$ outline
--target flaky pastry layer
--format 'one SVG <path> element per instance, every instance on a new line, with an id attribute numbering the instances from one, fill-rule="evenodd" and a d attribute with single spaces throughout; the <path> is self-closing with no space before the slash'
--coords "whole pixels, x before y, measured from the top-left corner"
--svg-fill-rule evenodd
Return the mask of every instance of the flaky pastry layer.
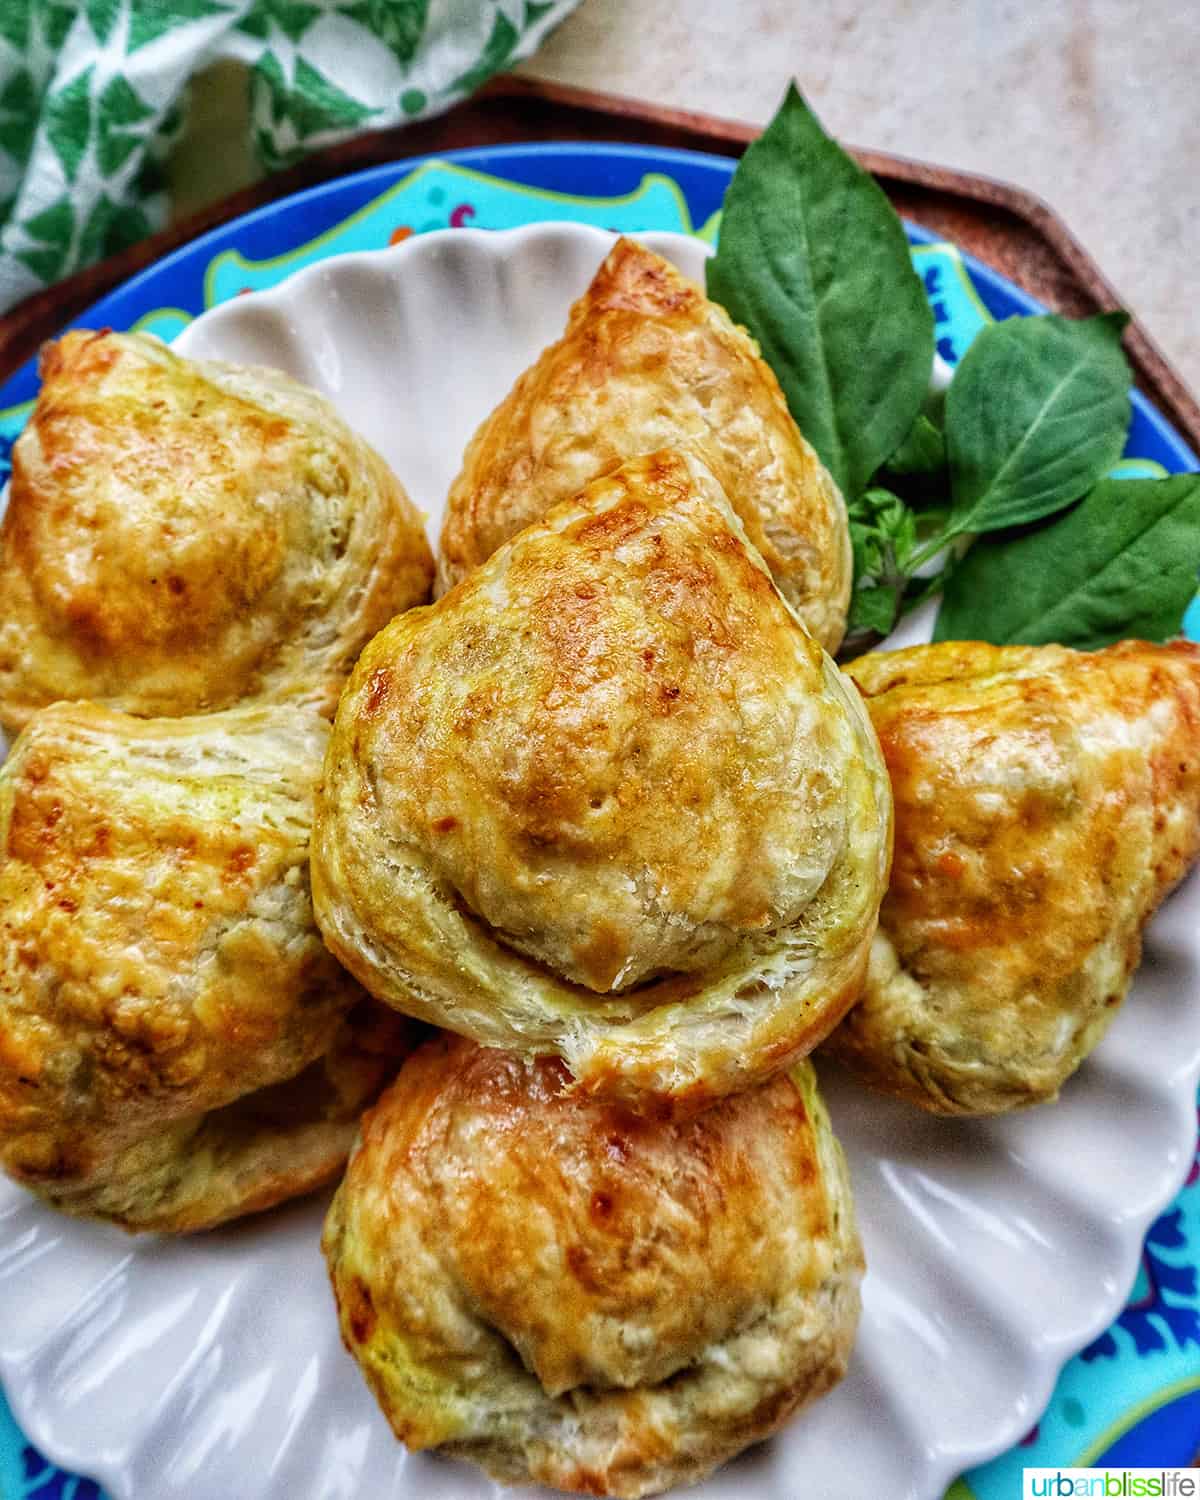
<path id="1" fill-rule="evenodd" d="M 35 715 L 0 772 L 0 1163 L 16 1179 L 68 1211 L 110 1218 L 130 1228 L 199 1228 L 304 1191 L 336 1170 L 348 1149 L 357 1112 L 386 1077 L 396 1018 L 377 1010 L 323 946 L 313 918 L 307 870 L 313 791 L 328 733 L 327 723 L 308 709 L 246 708 L 194 718 L 140 720 L 88 704 L 59 704 Z"/>
<path id="2" fill-rule="evenodd" d="M 890 856 L 890 802 L 885 771 L 860 699 L 782 599 L 713 474 L 696 455 L 670 450 L 629 462 L 527 528 L 436 604 L 394 620 L 364 651 L 339 708 L 318 802 L 313 871 L 316 913 L 329 946 L 375 995 L 404 1012 L 495 1045 L 563 1056 L 583 1087 L 659 1107 L 690 1108 L 768 1077 L 811 1049 L 838 1021 L 860 986 Z"/>
<path id="3" fill-rule="evenodd" d="M 490 556 L 502 542 L 595 479 L 640 454 L 684 443 L 701 449 L 779 587 L 816 639 L 832 653 L 844 635 L 853 568 L 845 504 L 833 480 L 792 420 L 776 377 L 749 336 L 664 258 L 624 237 L 603 262 L 586 294 L 573 306 L 564 336 L 542 354 L 476 432 L 449 495 L 438 557 L 438 592 L 443 592 Z"/>
<path id="4" fill-rule="evenodd" d="M 563 1067 L 443 1036 L 416 1052 L 371 1114 L 327 1221 L 324 1242 L 344 1339 L 400 1439 L 413 1449 L 436 1447 L 473 1460 L 505 1483 L 539 1482 L 592 1494 L 637 1497 L 693 1480 L 776 1428 L 842 1377 L 857 1324 L 862 1258 L 844 1164 L 808 1064 L 685 1122 L 650 1121 L 570 1091 Z"/>
<path id="5" fill-rule="evenodd" d="M 1200 853 L 1200 647 L 1126 642 L 1103 651 L 950 642 L 864 657 L 850 666 L 878 732 L 893 786 L 896 822 L 895 860 L 862 999 L 827 1045 L 871 1084 L 936 1112 L 978 1116 L 1051 1100 L 1108 1029 L 1140 960 L 1142 931 L 1150 916 Z"/>
<path id="6" fill-rule="evenodd" d="M 329 715 L 362 644 L 396 612 L 427 599 L 434 567 L 419 515 L 381 458 L 344 424 L 327 400 L 278 372 L 182 358 L 149 335 L 74 331 L 42 350 L 42 388 L 27 426 L 15 445 L 8 506 L 0 532 L 0 724 L 18 731 L 36 709 L 54 701 L 88 699 L 140 715 L 180 715 L 245 703 L 295 702 Z"/>

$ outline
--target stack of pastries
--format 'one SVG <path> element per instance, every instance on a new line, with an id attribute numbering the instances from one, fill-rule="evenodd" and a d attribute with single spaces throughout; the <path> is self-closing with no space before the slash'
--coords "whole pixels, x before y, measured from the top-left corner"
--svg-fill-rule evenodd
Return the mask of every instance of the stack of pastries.
<path id="1" fill-rule="evenodd" d="M 852 575 L 845 505 L 748 336 L 662 259 L 622 239 L 552 345 L 476 432 L 450 493 L 436 566 L 399 482 L 322 400 L 279 374 L 183 359 L 141 336 L 70 334 L 43 356 L 43 393 L 19 443 L 0 545 L 0 722 L 21 734 L 0 777 L 0 1162 L 57 1207 L 139 1229 L 190 1231 L 273 1205 L 342 1171 L 323 1240 L 344 1339 L 401 1441 L 470 1458 L 501 1480 L 634 1497 L 697 1478 L 778 1426 L 842 1377 L 857 1326 L 863 1260 L 844 1163 L 807 1057 L 823 1044 L 870 1084 L 942 1113 L 989 1114 L 1051 1098 L 1098 1039 L 1128 987 L 1146 920 L 1200 850 L 1200 651 L 1133 643 L 1096 653 L 958 643 L 869 656 L 838 670 Z"/>
<path id="2" fill-rule="evenodd" d="M 315 393 L 276 373 L 185 360 L 146 336 L 73 332 L 43 352 L 41 394 L 14 451 L 9 500 L 0 534 L 0 724 L 19 735 L 0 777 L 0 1161 L 11 1175 L 61 1208 L 142 1230 L 200 1230 L 311 1189 L 341 1170 L 362 1113 L 405 1051 L 411 1027 L 369 998 L 324 948 L 313 917 L 308 866 L 314 793 L 341 684 L 363 645 L 392 615 L 428 597 L 434 566 L 418 514 L 385 464 Z"/>

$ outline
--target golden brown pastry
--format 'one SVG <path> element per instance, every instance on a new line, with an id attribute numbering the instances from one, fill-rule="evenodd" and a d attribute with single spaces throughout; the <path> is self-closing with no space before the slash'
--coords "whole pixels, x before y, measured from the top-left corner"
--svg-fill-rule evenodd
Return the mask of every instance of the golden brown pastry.
<path id="1" fill-rule="evenodd" d="M 514 533 L 628 458 L 683 443 L 699 445 L 783 593 L 819 642 L 832 653 L 844 634 L 852 577 L 852 559 L 845 505 L 834 482 L 791 418 L 777 380 L 748 335 L 666 260 L 629 239 L 620 239 L 585 294 L 573 307 L 564 337 L 546 350 L 474 436 L 449 496 L 438 559 L 438 592 L 453 585 Z"/>
<path id="2" fill-rule="evenodd" d="M 882 743 L 895 797 L 897 851 L 862 1000 L 830 1040 L 832 1051 L 873 1085 L 936 1112 L 983 1116 L 1051 1099 L 1105 1032 L 1139 962 L 1143 925 L 1200 852 L 1200 648 L 1129 642 L 1088 655 L 1061 648 L 949 643 L 863 657 L 848 668 L 863 694 Z"/>
<path id="3" fill-rule="evenodd" d="M 0 531 L 0 721 L 11 732 L 49 701 L 87 698 L 137 714 L 174 716 L 246 702 L 299 702 L 331 715 L 343 682 L 364 642 L 396 612 L 428 598 L 433 563 L 417 513 L 379 456 L 347 428 L 325 399 L 278 372 L 181 358 L 151 336 L 75 331 L 42 351 L 42 388 L 28 425 L 14 447 L 9 506 Z"/>
<path id="4" fill-rule="evenodd" d="M 472 1459 L 505 1483 L 534 1481 L 593 1495 L 642 1496 L 697 1478 L 769 1433 L 842 1378 L 856 1328 L 863 1263 L 844 1163 L 807 1064 L 684 1123 L 650 1121 L 568 1091 L 562 1066 L 442 1036 L 418 1050 L 371 1113 L 327 1220 L 324 1243 L 344 1336 L 398 1437 L 412 1449 L 434 1448 Z"/>
<path id="5" fill-rule="evenodd" d="M 200 1229 L 306 1191 L 335 1173 L 346 1157 L 361 1109 L 383 1083 L 396 1029 L 324 949 L 313 921 L 307 867 L 313 789 L 329 729 L 312 711 L 283 707 L 239 709 L 211 716 L 145 721 L 85 704 L 58 705 L 40 712 L 21 736 L 0 775 L 0 1161 L 13 1177 L 69 1212 L 104 1217 L 132 1229 Z"/>
<path id="6" fill-rule="evenodd" d="M 404 1012 L 494 1045 L 563 1056 L 583 1086 L 652 1107 L 693 1107 L 771 1076 L 810 1050 L 838 1021 L 860 988 L 890 855 L 890 797 L 877 745 L 859 698 L 781 598 L 713 476 L 694 455 L 666 451 L 630 462 L 521 533 L 435 605 L 396 619 L 366 648 L 339 706 L 314 828 L 313 897 L 326 942 L 375 995 Z"/>

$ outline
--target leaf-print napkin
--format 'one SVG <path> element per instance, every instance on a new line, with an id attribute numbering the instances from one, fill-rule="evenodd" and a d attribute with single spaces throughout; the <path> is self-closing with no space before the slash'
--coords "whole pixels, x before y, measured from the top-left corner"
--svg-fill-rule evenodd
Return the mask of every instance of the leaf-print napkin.
<path id="1" fill-rule="evenodd" d="M 345 136 L 440 112 L 531 52 L 579 0 L 0 0 L 0 312 L 41 288 L 161 227 L 168 213 L 162 166 L 181 128 L 188 79 L 218 58 L 237 58 L 249 65 L 254 148 L 268 170 Z"/>

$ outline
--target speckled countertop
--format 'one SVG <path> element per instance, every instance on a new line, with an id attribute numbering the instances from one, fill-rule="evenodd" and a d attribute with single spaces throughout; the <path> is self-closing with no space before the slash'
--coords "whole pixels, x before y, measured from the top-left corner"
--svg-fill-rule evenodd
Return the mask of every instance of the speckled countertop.
<path id="1" fill-rule="evenodd" d="M 977 171 L 1019 184 L 1045 197 L 1082 242 L 1191 387 L 1200 393 L 1200 300 L 1193 288 L 1200 246 L 1200 6 L 1196 0 L 1071 0 L 1034 4 L 1007 0 L 636 0 L 586 0 L 521 72 L 762 124 L 770 115 L 793 74 L 832 132 L 848 142 Z"/>

